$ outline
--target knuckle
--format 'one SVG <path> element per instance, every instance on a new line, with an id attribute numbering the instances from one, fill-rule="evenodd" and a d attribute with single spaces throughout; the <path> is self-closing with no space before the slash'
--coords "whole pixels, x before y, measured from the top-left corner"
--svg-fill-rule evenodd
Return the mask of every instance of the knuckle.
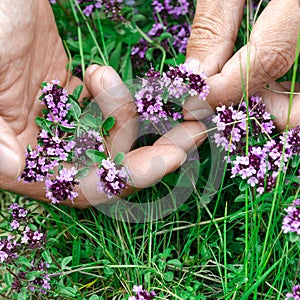
<path id="1" fill-rule="evenodd" d="M 293 63 L 295 50 L 292 44 L 287 42 L 277 42 L 276 44 L 274 43 L 271 45 L 256 46 L 256 51 L 258 54 L 257 61 L 258 67 L 262 69 L 263 76 L 265 76 L 268 82 L 273 81 L 284 75 L 291 67 Z"/>

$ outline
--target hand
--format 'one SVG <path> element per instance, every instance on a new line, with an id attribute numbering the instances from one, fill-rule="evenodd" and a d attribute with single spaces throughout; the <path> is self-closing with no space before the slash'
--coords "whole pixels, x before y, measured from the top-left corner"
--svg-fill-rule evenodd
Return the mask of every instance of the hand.
<path id="1" fill-rule="evenodd" d="M 35 124 L 35 117 L 41 114 L 41 105 L 39 99 L 41 82 L 47 82 L 56 79 L 71 92 L 77 85 L 81 84 L 79 79 L 70 75 L 66 68 L 68 60 L 59 36 L 51 8 L 47 0 L 29 0 L 21 2 L 17 0 L 2 0 L 0 4 L 0 115 L 0 187 L 4 189 L 47 202 L 43 183 L 25 184 L 17 180 L 24 167 L 24 158 L 25 150 L 28 144 L 35 145 L 39 129 Z M 187 122 L 181 126 L 177 127 L 150 147 L 145 147 L 128 152 L 135 139 L 136 127 L 136 108 L 126 87 L 113 69 L 109 67 L 90 66 L 86 72 L 84 94 L 95 97 L 105 117 L 112 114 L 116 119 L 116 126 L 111 132 L 110 138 L 113 146 L 111 150 L 116 152 L 123 151 L 127 153 L 124 163 L 132 175 L 131 183 L 139 188 L 145 187 L 154 183 L 167 173 L 171 172 L 179 167 L 186 157 L 186 152 L 192 148 L 195 142 L 199 145 L 204 139 L 206 135 L 198 136 L 196 141 L 192 137 L 206 128 L 199 122 Z M 83 208 L 92 205 L 79 190 L 80 195 L 75 201 L 74 205 L 68 200 L 64 204 Z M 108 200 L 104 195 L 99 195 L 95 188 L 87 195 L 98 203 L 104 202 Z M 183 132 L 186 138 L 179 143 L 174 143 L 174 136 Z M 164 169 L 152 163 L 158 156 L 164 163 Z M 118 86 L 118 93 L 109 94 L 114 86 Z M 124 197 L 132 192 L 133 188 L 129 188 L 124 191 Z M 89 182 L 90 178 L 85 178 L 82 183 Z"/>
<path id="2" fill-rule="evenodd" d="M 207 101 L 213 109 L 221 103 L 226 105 L 239 102 L 243 96 L 243 83 L 247 88 L 248 94 L 252 95 L 268 84 L 273 82 L 287 72 L 291 67 L 295 59 L 300 23 L 300 9 L 298 0 L 272 0 L 262 13 L 255 24 L 251 33 L 249 43 L 243 47 L 231 57 L 243 13 L 245 2 L 240 0 L 218 1 L 198 0 L 196 12 L 187 51 L 187 62 L 198 71 L 205 71 L 209 77 L 207 81 L 210 86 L 210 92 Z M 282 95 L 277 93 L 276 96 L 267 91 L 258 92 L 263 96 L 268 110 L 277 117 L 276 122 L 279 129 L 285 128 L 287 120 L 288 100 Z M 203 108 L 203 103 L 191 98 L 185 104 L 185 118 L 189 120 L 204 118 L 208 114 Z M 299 107 L 298 100 L 294 97 L 293 112 L 290 123 L 294 125 L 300 122 L 295 111 Z M 249 75 L 247 87 L 247 71 Z"/>

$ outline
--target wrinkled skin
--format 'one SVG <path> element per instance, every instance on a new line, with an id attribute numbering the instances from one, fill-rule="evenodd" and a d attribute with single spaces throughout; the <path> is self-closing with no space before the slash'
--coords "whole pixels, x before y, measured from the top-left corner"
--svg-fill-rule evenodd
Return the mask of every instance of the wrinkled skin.
<path id="1" fill-rule="evenodd" d="M 31 184 L 24 184 L 16 179 L 24 167 L 24 155 L 27 144 L 35 145 L 38 129 L 34 121 L 36 116 L 40 115 L 42 107 L 38 98 L 40 94 L 39 90 L 41 82 L 57 79 L 71 92 L 80 82 L 78 78 L 73 77 L 67 72 L 66 67 L 68 60 L 58 33 L 50 5 L 47 0 L 0 0 L 0 7 L 0 173 L 0 187 L 7 190 L 45 201 L 45 194 L 44 185 L 39 183 Z M 105 116 L 114 115 L 116 119 L 116 126 L 111 133 L 108 145 L 113 145 L 112 152 L 124 151 L 126 154 L 124 162 L 131 174 L 131 184 L 138 188 L 150 186 L 166 174 L 177 169 L 186 157 L 186 153 L 196 145 L 199 146 L 205 138 L 205 134 L 199 136 L 197 133 L 204 131 L 206 126 L 196 121 L 185 122 L 182 126 L 178 126 L 156 142 L 154 146 L 141 148 L 128 152 L 136 138 L 136 109 L 129 93 L 114 70 L 109 67 L 100 67 L 94 65 L 86 70 L 84 95 L 89 95 L 95 98 Z M 90 202 L 101 203 L 108 200 L 105 195 L 99 195 L 95 187 L 95 177 L 89 175 L 81 184 L 86 188 L 83 192 L 79 190 L 80 195 L 73 205 L 68 200 L 65 204 L 83 208 L 91 206 Z M 123 196 L 130 194 L 134 188 L 128 187 L 125 191 Z M 185 136 L 180 141 L 176 139 L 176 135 Z M 160 158 L 159 165 L 154 164 L 156 157 Z"/>
<path id="2" fill-rule="evenodd" d="M 295 60 L 297 43 L 300 26 L 300 5 L 299 0 L 272 0 L 267 6 L 256 21 L 250 36 L 249 43 L 240 49 L 232 56 L 234 44 L 237 36 L 245 5 L 245 1 L 239 0 L 198 0 L 196 12 L 187 51 L 187 62 L 197 71 L 205 71 L 208 76 L 208 83 L 211 89 L 207 101 L 213 109 L 221 103 L 228 105 L 239 102 L 243 96 L 242 77 L 248 91 L 248 95 L 257 94 L 262 96 L 267 108 L 276 118 L 276 126 L 281 130 L 285 128 L 288 121 L 288 112 L 290 83 L 278 83 L 274 82 L 291 68 Z M 191 98 L 185 103 L 185 119 L 190 120 L 204 118 L 208 112 L 203 109 L 203 104 L 195 99 Z M 289 125 L 294 126 L 300 123 L 300 95 L 294 95 Z M 269 89 L 262 89 L 269 83 Z M 298 84 L 295 91 L 300 91 Z M 247 79 L 247 70 L 249 75 Z"/>

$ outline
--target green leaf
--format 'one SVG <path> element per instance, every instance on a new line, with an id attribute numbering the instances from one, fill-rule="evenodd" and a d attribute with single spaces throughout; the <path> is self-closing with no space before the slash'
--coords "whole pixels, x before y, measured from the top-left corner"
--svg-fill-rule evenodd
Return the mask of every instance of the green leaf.
<path id="1" fill-rule="evenodd" d="M 145 16 L 140 14 L 136 14 L 132 17 L 132 21 L 134 22 L 143 21 L 147 20 Z"/>
<path id="2" fill-rule="evenodd" d="M 145 56 L 147 60 L 151 61 L 153 58 L 153 53 L 155 49 L 153 48 L 148 48 L 146 52 L 146 55 Z"/>
<path id="3" fill-rule="evenodd" d="M 19 257 L 17 258 L 19 259 L 17 259 L 20 264 L 26 267 L 31 268 L 32 266 L 28 259 L 24 258 L 26 257 L 21 256 Z"/>
<path id="4" fill-rule="evenodd" d="M 169 282 L 173 281 L 174 277 L 174 273 L 169 271 L 169 272 L 164 273 L 163 276 L 165 281 Z"/>
<path id="5" fill-rule="evenodd" d="M 79 99 L 83 89 L 83 85 L 79 85 L 81 86 L 77 86 L 74 90 L 72 95 L 74 99 L 78 101 L 78 99 Z"/>
<path id="6" fill-rule="evenodd" d="M 167 32 L 165 32 L 161 34 L 158 39 L 159 42 L 163 41 L 165 39 L 172 38 L 172 34 Z"/>
<path id="7" fill-rule="evenodd" d="M 63 287 L 59 292 L 59 293 L 61 296 L 74 297 L 77 295 L 77 290 L 75 288 L 69 287 Z"/>
<path id="8" fill-rule="evenodd" d="M 112 116 L 110 116 L 106 118 L 102 125 L 103 130 L 106 132 L 107 132 L 113 128 L 115 124 L 115 118 Z"/>
<path id="9" fill-rule="evenodd" d="M 91 300 L 100 300 L 99 296 L 95 295 L 93 295 L 88 299 Z"/>
<path id="10" fill-rule="evenodd" d="M 126 153 L 120 152 L 118 153 L 117 153 L 114 159 L 114 161 L 116 165 L 120 165 L 122 162 L 124 158 L 125 154 Z"/>
<path id="11" fill-rule="evenodd" d="M 69 101 L 72 106 L 70 110 L 69 110 L 70 112 L 74 117 L 76 121 L 79 121 L 79 119 L 81 115 L 81 109 L 78 103 L 75 101 L 69 98 Z"/>
<path id="12" fill-rule="evenodd" d="M 89 114 L 85 114 L 82 118 L 81 116 L 80 123 L 83 123 L 81 124 L 86 125 L 94 129 L 97 129 L 101 124 L 101 119 L 98 117 L 94 117 L 93 115 Z"/>
<path id="13" fill-rule="evenodd" d="M 18 300 L 26 300 L 27 298 L 27 288 L 25 287 L 23 287 L 19 293 L 18 296 Z"/>
<path id="14" fill-rule="evenodd" d="M 144 277 L 144 279 L 146 283 L 150 283 L 151 279 L 151 272 L 147 272 Z"/>
<path id="15" fill-rule="evenodd" d="M 11 273 L 7 272 L 4 274 L 4 281 L 5 283 L 8 287 L 11 286 L 11 285 L 13 281 L 13 279 Z"/>
<path id="16" fill-rule="evenodd" d="M 83 168 L 79 170 L 78 171 L 78 172 L 75 177 L 77 178 L 75 179 L 81 179 L 87 176 L 90 170 L 90 168 L 86 167 L 88 168 Z"/>
<path id="17" fill-rule="evenodd" d="M 64 270 L 71 268 L 67 266 L 72 260 L 72 256 L 68 256 L 64 258 L 61 263 L 61 269 Z"/>
<path id="18" fill-rule="evenodd" d="M 239 185 L 239 190 L 242 192 L 246 191 L 249 187 L 250 185 L 246 182 L 248 181 L 242 180 Z"/>
<path id="19" fill-rule="evenodd" d="M 51 264 L 52 262 L 52 260 L 49 250 L 45 250 L 45 251 L 41 253 L 43 254 L 41 254 L 43 258 L 46 263 Z"/>
<path id="20" fill-rule="evenodd" d="M 37 116 L 39 117 L 36 117 L 35 121 L 37 125 L 38 126 L 43 129 L 52 134 L 51 125 L 54 124 L 50 121 L 44 119 L 44 118 Z"/>
<path id="21" fill-rule="evenodd" d="M 167 262 L 168 265 L 172 265 L 176 267 L 181 268 L 182 267 L 182 263 L 177 259 L 172 259 L 168 261 Z"/>
<path id="22" fill-rule="evenodd" d="M 110 57 L 110 65 L 116 70 L 118 70 L 119 65 L 120 61 L 122 46 L 122 42 L 119 42 L 112 53 Z"/>
<path id="23" fill-rule="evenodd" d="M 59 128 L 64 132 L 71 133 L 75 132 L 76 128 L 74 127 L 69 127 L 63 126 L 59 124 Z"/>
<path id="24" fill-rule="evenodd" d="M 103 159 L 107 158 L 106 154 L 97 150 L 89 149 L 87 151 L 86 149 L 86 154 L 93 162 L 97 163 L 101 163 Z"/>

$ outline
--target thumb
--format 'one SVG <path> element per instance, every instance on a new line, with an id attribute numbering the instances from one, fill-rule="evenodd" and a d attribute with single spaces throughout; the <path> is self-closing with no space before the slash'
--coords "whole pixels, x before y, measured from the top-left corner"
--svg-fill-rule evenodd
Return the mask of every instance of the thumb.
<path id="1" fill-rule="evenodd" d="M 238 33 L 239 25 L 242 19 L 245 2 L 244 0 L 216 1 L 204 0 L 198 0 L 190 37 L 188 42 L 187 51 L 187 58 L 186 63 L 196 72 L 201 72 L 203 71 L 209 76 L 216 74 L 221 70 L 223 66 L 233 53 L 234 45 Z"/>
<path id="2" fill-rule="evenodd" d="M 25 163 L 24 152 L 21 146 L 16 138 L 15 134 L 6 122 L 0 116 L 0 171 L 0 175 L 6 178 L 12 179 L 16 179 L 20 174 L 23 168 Z"/>

